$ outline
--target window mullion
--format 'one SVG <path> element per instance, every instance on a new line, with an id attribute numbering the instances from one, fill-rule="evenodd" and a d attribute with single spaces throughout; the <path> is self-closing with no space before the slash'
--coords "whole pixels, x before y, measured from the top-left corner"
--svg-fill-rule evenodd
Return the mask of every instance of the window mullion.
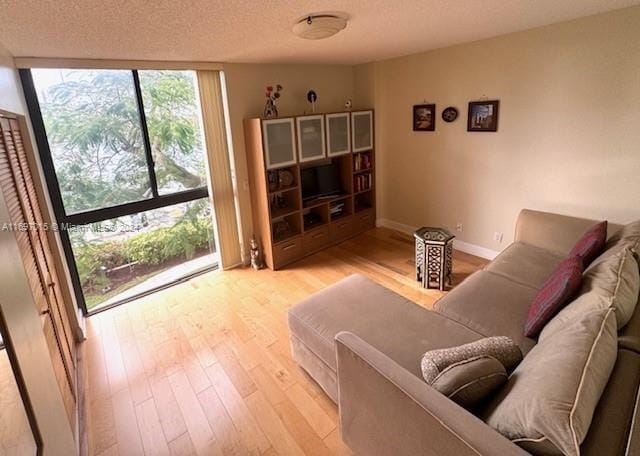
<path id="1" fill-rule="evenodd" d="M 152 152 L 149 134 L 144 107 L 142 94 L 138 72 L 137 70 L 132 70 L 138 109 L 144 143 L 146 160 L 150 184 L 153 198 L 157 198 L 159 194 L 158 192 L 157 179 L 155 171 L 155 165 Z"/>

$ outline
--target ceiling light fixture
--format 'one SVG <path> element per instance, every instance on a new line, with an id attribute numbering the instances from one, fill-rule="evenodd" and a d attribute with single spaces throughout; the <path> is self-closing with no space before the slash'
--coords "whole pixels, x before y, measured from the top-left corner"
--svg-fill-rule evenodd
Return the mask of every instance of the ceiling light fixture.
<path id="1" fill-rule="evenodd" d="M 295 23 L 292 30 L 294 34 L 302 38 L 313 40 L 324 39 L 333 36 L 346 27 L 347 23 L 347 19 L 346 15 L 333 13 L 316 13 L 306 15 Z"/>

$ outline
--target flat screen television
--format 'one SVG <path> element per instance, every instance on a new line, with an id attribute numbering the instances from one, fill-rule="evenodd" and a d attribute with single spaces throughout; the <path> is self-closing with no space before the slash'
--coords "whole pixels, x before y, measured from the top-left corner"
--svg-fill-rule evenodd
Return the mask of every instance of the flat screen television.
<path id="1" fill-rule="evenodd" d="M 327 197 L 343 193 L 340 178 L 339 166 L 335 163 L 301 169 L 301 190 L 303 200 L 307 200 L 322 197 Z"/>

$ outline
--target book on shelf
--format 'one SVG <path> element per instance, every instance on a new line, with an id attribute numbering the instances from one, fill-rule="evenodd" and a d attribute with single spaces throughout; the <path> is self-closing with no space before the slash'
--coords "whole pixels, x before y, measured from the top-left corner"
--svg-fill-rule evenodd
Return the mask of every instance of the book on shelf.
<path id="1" fill-rule="evenodd" d="M 363 174 L 355 176 L 354 183 L 354 191 L 359 192 L 370 189 L 372 186 L 372 173 Z"/>
<path id="2" fill-rule="evenodd" d="M 354 160 L 354 170 L 357 172 L 362 170 L 366 170 L 371 168 L 371 158 L 369 154 L 361 153 L 363 154 L 359 154 L 355 155 Z"/>

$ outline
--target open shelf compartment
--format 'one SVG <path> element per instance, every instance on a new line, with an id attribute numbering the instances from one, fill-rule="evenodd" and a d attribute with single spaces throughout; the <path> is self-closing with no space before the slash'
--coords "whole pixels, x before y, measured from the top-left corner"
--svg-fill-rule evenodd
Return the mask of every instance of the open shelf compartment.
<path id="1" fill-rule="evenodd" d="M 296 188 L 288 189 L 289 190 L 277 191 L 269 194 L 269 202 L 271 217 L 273 219 L 287 215 L 297 211 L 300 209 L 300 200 L 299 193 Z"/>
<path id="2" fill-rule="evenodd" d="M 357 213 L 365 210 L 370 209 L 374 206 L 374 197 L 373 190 L 371 189 L 355 195 L 354 198 L 354 212 Z"/>
<path id="3" fill-rule="evenodd" d="M 302 211 L 303 223 L 303 229 L 305 232 L 319 227 L 325 225 L 329 222 L 329 204 L 324 204 L 322 205 L 313 207 Z"/>
<path id="4" fill-rule="evenodd" d="M 349 196 L 345 198 L 339 199 L 332 202 L 328 204 L 329 214 L 331 221 L 335 221 L 345 217 L 347 217 L 353 213 L 353 209 L 352 200 Z"/>
<path id="5" fill-rule="evenodd" d="M 270 194 L 284 191 L 297 189 L 299 182 L 298 166 L 290 166 L 277 169 L 267 170 L 267 180 L 268 190 Z"/>
<path id="6" fill-rule="evenodd" d="M 272 220 L 271 224 L 272 226 L 273 243 L 280 243 L 301 234 L 301 221 L 300 212 L 292 214 Z"/>

